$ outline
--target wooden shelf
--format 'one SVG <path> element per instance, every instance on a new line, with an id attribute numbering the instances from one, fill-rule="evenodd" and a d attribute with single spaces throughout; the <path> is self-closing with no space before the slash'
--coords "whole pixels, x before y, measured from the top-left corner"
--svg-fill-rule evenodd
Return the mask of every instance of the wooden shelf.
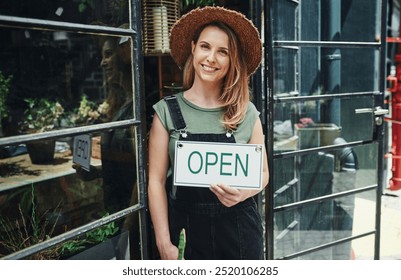
<path id="1" fill-rule="evenodd" d="M 56 153 L 54 161 L 50 164 L 36 165 L 38 164 L 32 164 L 28 154 L 21 155 L 10 158 L 0 160 L 0 164 L 4 168 L 10 169 L 10 176 L 4 177 L 0 177 L 0 192 L 36 183 L 61 177 L 73 174 L 76 172 L 72 167 L 72 155 L 69 153 Z M 91 164 L 96 165 L 101 165 L 101 160 L 94 158 L 91 159 Z"/>

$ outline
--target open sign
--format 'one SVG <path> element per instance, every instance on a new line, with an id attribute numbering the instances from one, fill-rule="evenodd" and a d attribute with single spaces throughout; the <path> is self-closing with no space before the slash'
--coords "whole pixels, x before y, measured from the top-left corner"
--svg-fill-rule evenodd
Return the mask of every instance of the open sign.
<path id="1" fill-rule="evenodd" d="M 263 146 L 259 144 L 246 144 L 218 143 L 183 141 L 177 141 L 175 148 L 174 177 L 174 184 L 180 186 L 203 187 L 208 187 L 213 183 L 225 183 L 233 187 L 258 189 L 262 188 L 263 159 Z"/>

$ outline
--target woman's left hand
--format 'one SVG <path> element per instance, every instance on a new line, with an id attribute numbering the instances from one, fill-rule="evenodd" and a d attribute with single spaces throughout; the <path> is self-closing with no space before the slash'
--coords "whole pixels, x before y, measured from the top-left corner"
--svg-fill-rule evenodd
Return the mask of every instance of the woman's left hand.
<path id="1" fill-rule="evenodd" d="M 228 207 L 231 207 L 243 201 L 252 195 L 248 190 L 238 189 L 237 189 L 225 184 L 212 184 L 210 188 L 211 190 L 217 197 L 222 204 Z"/>

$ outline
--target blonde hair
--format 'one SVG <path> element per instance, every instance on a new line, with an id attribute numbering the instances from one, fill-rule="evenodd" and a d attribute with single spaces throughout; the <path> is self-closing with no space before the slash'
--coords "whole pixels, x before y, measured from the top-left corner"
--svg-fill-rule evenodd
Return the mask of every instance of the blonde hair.
<path id="1" fill-rule="evenodd" d="M 230 130 L 235 130 L 245 117 L 245 116 L 250 98 L 250 93 L 248 83 L 247 67 L 240 45 L 238 38 L 234 31 L 222 22 L 214 21 L 201 27 L 195 34 L 193 41 L 196 44 L 202 31 L 209 26 L 214 26 L 222 30 L 228 35 L 229 45 L 230 66 L 224 81 L 220 99 L 223 103 L 225 107 L 225 111 L 223 117 L 222 122 L 225 127 Z M 190 88 L 193 84 L 195 76 L 195 71 L 193 65 L 193 56 L 191 52 L 184 67 L 183 82 L 183 89 L 186 90 Z"/>

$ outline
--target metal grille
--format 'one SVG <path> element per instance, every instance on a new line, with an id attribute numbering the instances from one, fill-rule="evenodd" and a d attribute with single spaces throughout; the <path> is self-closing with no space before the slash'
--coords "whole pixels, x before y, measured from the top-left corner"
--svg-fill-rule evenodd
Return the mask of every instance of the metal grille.
<path id="1" fill-rule="evenodd" d="M 169 40 L 169 32 L 173 24 L 176 22 L 180 15 L 180 0 L 143 0 L 142 10 L 143 22 L 143 50 L 145 55 L 149 55 L 166 54 L 170 53 Z"/>

